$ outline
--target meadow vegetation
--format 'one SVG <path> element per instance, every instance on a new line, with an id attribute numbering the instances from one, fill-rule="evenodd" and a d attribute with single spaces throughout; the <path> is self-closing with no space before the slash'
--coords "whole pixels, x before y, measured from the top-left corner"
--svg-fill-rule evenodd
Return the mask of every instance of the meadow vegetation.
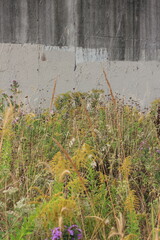
<path id="1" fill-rule="evenodd" d="M 102 90 L 93 90 L 87 93 L 71 92 L 60 95 L 55 98 L 52 109 L 44 110 L 39 113 L 25 111 L 23 104 L 18 102 L 19 87 L 18 83 L 14 82 L 11 86 L 12 96 L 1 94 L 0 107 L 0 195 L 0 239 L 11 240 L 31 240 L 60 239 L 52 237 L 51 230 L 58 227 L 62 232 L 67 227 L 76 225 L 82 230 L 83 240 L 104 240 L 108 239 L 119 240 L 160 240 L 160 140 L 158 134 L 158 125 L 156 125 L 157 111 L 160 100 L 155 101 L 149 109 L 141 110 L 138 104 L 131 99 L 126 101 L 118 95 L 114 95 L 110 87 L 110 94 L 106 95 Z M 61 239 L 79 239 L 71 234 L 66 236 Z"/>

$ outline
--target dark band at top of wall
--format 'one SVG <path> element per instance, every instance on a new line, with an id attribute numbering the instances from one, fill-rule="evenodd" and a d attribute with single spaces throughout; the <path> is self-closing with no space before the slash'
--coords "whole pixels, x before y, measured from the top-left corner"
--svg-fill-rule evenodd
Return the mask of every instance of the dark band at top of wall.
<path id="1" fill-rule="evenodd" d="M 86 48 L 93 48 L 97 49 L 102 48 L 107 49 L 109 60 L 129 60 L 133 61 L 144 60 L 159 60 L 160 44 L 160 0 L 0 0 L 0 43 L 38 43 L 53 46 L 72 46 Z"/>

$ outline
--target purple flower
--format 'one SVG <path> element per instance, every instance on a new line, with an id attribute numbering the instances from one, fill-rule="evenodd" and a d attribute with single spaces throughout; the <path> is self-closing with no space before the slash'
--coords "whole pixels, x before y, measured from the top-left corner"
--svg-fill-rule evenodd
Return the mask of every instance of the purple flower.
<path id="1" fill-rule="evenodd" d="M 54 113 L 54 111 L 52 110 L 50 110 L 50 114 L 53 115 Z"/>
<path id="2" fill-rule="evenodd" d="M 73 225 L 71 226 L 66 230 L 68 231 L 70 235 L 75 237 L 76 234 L 77 239 L 82 239 L 83 235 L 82 237 L 82 231 L 77 225 Z"/>
<path id="3" fill-rule="evenodd" d="M 17 124 L 19 120 L 19 117 L 16 117 L 12 122 L 12 124 Z"/>
<path id="4" fill-rule="evenodd" d="M 157 149 L 156 152 L 160 154 L 160 149 Z"/>
<path id="5" fill-rule="evenodd" d="M 69 228 L 67 229 L 69 230 L 67 230 L 72 237 L 74 235 L 74 231 Z"/>
<path id="6" fill-rule="evenodd" d="M 56 240 L 61 238 L 62 236 L 62 232 L 61 232 L 59 227 L 55 228 L 52 230 L 52 236 L 51 240 Z"/>
<path id="7" fill-rule="evenodd" d="M 78 239 L 82 239 L 83 237 L 82 233 L 78 234 Z"/>
<path id="8" fill-rule="evenodd" d="M 78 240 L 83 238 L 82 231 L 77 225 L 73 225 L 69 227 L 65 226 L 63 227 L 65 228 L 63 232 L 61 231 L 59 227 L 54 228 L 52 231 L 52 235 L 51 240 L 57 240 L 62 238 L 62 240 L 64 236 L 65 240 L 67 236 L 67 239 L 74 240 Z"/>

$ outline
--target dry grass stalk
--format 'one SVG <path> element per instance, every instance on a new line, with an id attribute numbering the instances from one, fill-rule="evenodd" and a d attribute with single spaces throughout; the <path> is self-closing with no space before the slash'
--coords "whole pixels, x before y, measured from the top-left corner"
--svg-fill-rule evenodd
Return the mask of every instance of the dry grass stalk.
<path id="1" fill-rule="evenodd" d="M 60 229 L 62 230 L 63 228 L 63 217 L 61 215 L 58 220 L 58 224 Z"/>
<path id="2" fill-rule="evenodd" d="M 7 107 L 5 112 L 4 115 L 2 126 L 1 134 L 0 143 L 0 153 L 1 153 L 3 142 L 7 128 L 8 128 L 8 126 L 12 120 L 13 118 L 13 107 L 11 103 L 10 103 L 9 107 Z"/>
<path id="3" fill-rule="evenodd" d="M 95 240 L 95 238 L 101 228 L 101 232 L 103 236 L 103 239 L 106 240 L 105 226 L 108 225 L 109 221 L 107 217 L 107 219 L 104 219 L 98 216 L 86 216 L 86 218 L 92 218 L 96 220 L 97 222 L 97 223 L 93 231 L 91 238 L 91 240 Z"/>
<path id="4" fill-rule="evenodd" d="M 54 83 L 53 88 L 51 101 L 49 110 L 51 111 L 53 106 L 55 95 L 56 87 L 57 83 L 57 79 L 54 79 Z"/>
<path id="5" fill-rule="evenodd" d="M 119 213 L 119 218 L 117 217 L 115 218 L 116 222 L 117 229 L 113 228 L 115 227 L 112 228 L 110 233 L 109 234 L 108 239 L 109 239 L 115 236 L 120 236 L 120 240 L 124 240 L 125 239 L 124 235 L 125 235 L 124 231 L 125 233 L 125 223 L 122 213 Z"/>
<path id="6" fill-rule="evenodd" d="M 61 174 L 59 178 L 60 182 L 63 181 L 63 180 L 66 175 L 70 175 L 72 173 L 70 171 L 66 169 L 67 170 L 64 170 Z"/>
<path id="7" fill-rule="evenodd" d="M 107 84 L 109 89 L 112 100 L 115 106 L 116 106 L 116 100 L 113 93 L 110 83 L 107 77 L 107 75 L 104 69 L 103 68 L 103 73 Z"/>
<path id="8" fill-rule="evenodd" d="M 118 112 L 117 102 L 115 97 L 113 93 L 111 85 L 107 77 L 107 74 L 105 70 L 103 68 L 103 73 L 108 87 L 109 89 L 112 101 L 115 108 L 114 110 L 115 112 L 116 118 L 115 118 L 118 129 L 119 139 L 120 137 L 121 151 L 122 149 L 121 157 L 122 163 L 125 158 L 125 152 L 123 144 L 123 137 L 122 132 L 121 125 L 119 121 L 119 117 L 120 119 Z"/>

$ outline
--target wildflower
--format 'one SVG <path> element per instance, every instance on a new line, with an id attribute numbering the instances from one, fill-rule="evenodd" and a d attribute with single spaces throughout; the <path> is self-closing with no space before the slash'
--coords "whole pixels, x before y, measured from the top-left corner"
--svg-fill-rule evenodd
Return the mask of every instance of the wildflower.
<path id="1" fill-rule="evenodd" d="M 68 227 L 68 231 L 71 236 L 73 236 L 74 235 L 74 231 L 69 228 Z"/>
<path id="2" fill-rule="evenodd" d="M 83 235 L 82 237 L 82 231 L 77 225 L 73 225 L 71 226 L 67 229 L 67 230 L 70 235 L 74 237 L 74 238 L 71 239 L 82 239 Z"/>
<path id="3" fill-rule="evenodd" d="M 12 122 L 13 125 L 18 123 L 19 119 L 19 117 L 16 117 Z"/>
<path id="4" fill-rule="evenodd" d="M 139 150 L 143 150 L 148 147 L 146 146 L 147 144 L 147 142 L 145 141 L 143 141 L 140 143 Z"/>
<path id="5" fill-rule="evenodd" d="M 62 238 L 63 239 L 74 240 L 78 240 L 82 239 L 83 235 L 82 236 L 82 231 L 77 225 L 73 225 L 69 227 L 65 226 L 63 227 L 65 228 L 63 232 L 61 231 L 59 227 L 54 228 L 52 231 L 52 235 L 51 240 L 57 240 Z"/>
<path id="6" fill-rule="evenodd" d="M 95 168 L 97 165 L 96 161 L 92 161 L 91 163 L 91 167 Z"/>
<path id="7" fill-rule="evenodd" d="M 50 114 L 53 115 L 54 115 L 54 111 L 52 110 L 50 110 Z"/>
<path id="8" fill-rule="evenodd" d="M 59 227 L 55 228 L 52 230 L 52 236 L 51 240 L 56 240 L 61 238 L 62 236 L 62 232 L 61 232 Z"/>
<path id="9" fill-rule="evenodd" d="M 73 147 L 72 146 L 74 143 L 76 139 L 73 137 L 69 143 L 69 147 Z"/>
<path id="10" fill-rule="evenodd" d="M 9 187 L 9 188 L 3 191 L 3 193 L 7 193 L 11 195 L 12 194 L 16 193 L 18 190 L 18 188 L 16 187 Z"/>
<path id="11" fill-rule="evenodd" d="M 14 208 L 17 209 L 21 209 L 25 207 L 26 205 L 26 198 L 21 198 L 18 202 L 17 201 L 15 205 L 14 203 Z"/>
<path id="12" fill-rule="evenodd" d="M 156 151 L 159 155 L 160 153 L 160 149 L 157 149 Z"/>

